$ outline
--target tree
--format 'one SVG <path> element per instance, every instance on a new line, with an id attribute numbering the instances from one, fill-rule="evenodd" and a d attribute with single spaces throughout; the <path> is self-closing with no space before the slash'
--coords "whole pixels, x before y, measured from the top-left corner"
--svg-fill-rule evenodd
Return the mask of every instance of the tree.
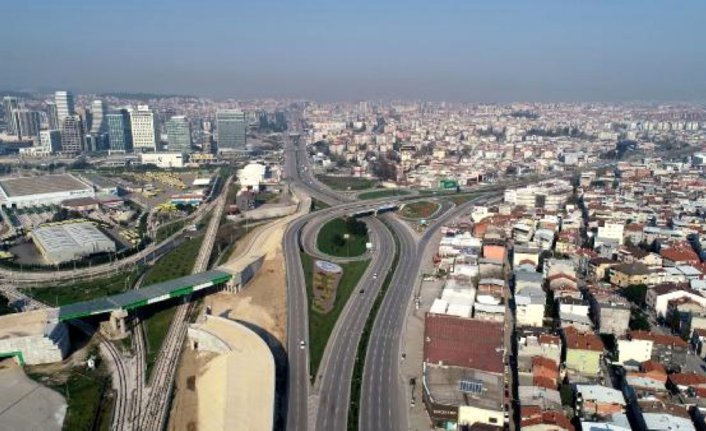
<path id="1" fill-rule="evenodd" d="M 648 320 L 645 316 L 643 312 L 638 309 L 632 311 L 630 320 L 629 325 L 630 330 L 638 330 L 649 331 L 651 328 L 650 324 Z"/>
<path id="2" fill-rule="evenodd" d="M 367 232 L 366 224 L 362 222 L 353 217 L 346 218 L 346 229 L 349 234 L 354 235 L 360 237 L 364 236 Z"/>
<path id="3" fill-rule="evenodd" d="M 635 304 L 641 307 L 645 306 L 645 299 L 647 291 L 647 286 L 643 284 L 636 285 L 631 285 L 621 290 L 622 295 L 630 301 Z"/>

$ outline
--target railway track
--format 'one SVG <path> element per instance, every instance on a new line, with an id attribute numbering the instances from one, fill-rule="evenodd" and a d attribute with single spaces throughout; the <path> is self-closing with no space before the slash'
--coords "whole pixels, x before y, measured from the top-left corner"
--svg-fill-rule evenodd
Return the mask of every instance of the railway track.
<path id="1" fill-rule="evenodd" d="M 147 395 L 147 401 L 141 416 L 142 420 L 138 429 L 160 431 L 165 427 L 173 389 L 174 381 L 179 355 L 188 330 L 189 318 L 194 311 L 195 306 L 190 300 L 190 295 L 183 298 L 183 303 L 178 306 L 152 373 Z M 223 193 L 214 203 L 214 209 L 200 250 L 195 262 L 192 273 L 207 271 L 211 254 L 226 202 L 227 193 Z M 231 176 L 225 183 L 223 190 L 227 190 L 232 180 Z"/>
<path id="2" fill-rule="evenodd" d="M 122 430 L 126 429 L 127 424 L 125 420 L 128 416 L 130 408 L 130 403 L 127 398 L 128 388 L 127 366 L 121 353 L 117 349 L 114 344 L 100 333 L 100 330 L 95 330 L 88 324 L 80 320 L 73 320 L 68 323 L 80 330 L 89 337 L 95 334 L 99 337 L 101 347 L 110 357 L 113 363 L 114 373 L 118 380 L 113 383 L 116 388 L 116 403 L 111 425 L 111 430 Z"/>

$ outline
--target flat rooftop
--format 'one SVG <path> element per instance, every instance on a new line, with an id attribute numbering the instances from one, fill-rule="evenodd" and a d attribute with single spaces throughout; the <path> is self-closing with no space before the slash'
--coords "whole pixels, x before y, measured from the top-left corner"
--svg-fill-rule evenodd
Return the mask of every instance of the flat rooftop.
<path id="1" fill-rule="evenodd" d="M 90 222 L 82 222 L 49 226 L 43 226 L 36 229 L 31 234 L 41 245 L 47 252 L 55 252 L 66 249 L 72 249 L 81 248 L 89 244 L 99 243 L 114 244 L 113 240 L 108 237 Z"/>
<path id="2" fill-rule="evenodd" d="M 423 375 L 425 387 L 435 402 L 446 405 L 469 406 L 493 410 L 503 410 L 503 375 L 489 373 L 478 370 L 461 367 L 425 365 Z"/>
<path id="3" fill-rule="evenodd" d="M 68 174 L 58 174 L 56 175 L 47 175 L 31 177 L 5 178 L 0 179 L 0 186 L 7 197 L 15 197 L 62 192 L 74 190 L 81 190 L 90 189 L 90 187 L 73 176 Z"/>

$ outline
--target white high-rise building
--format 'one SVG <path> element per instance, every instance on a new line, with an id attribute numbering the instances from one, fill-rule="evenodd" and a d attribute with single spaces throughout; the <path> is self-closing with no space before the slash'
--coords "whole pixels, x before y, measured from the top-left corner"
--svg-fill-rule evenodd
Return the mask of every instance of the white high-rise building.
<path id="1" fill-rule="evenodd" d="M 91 128 L 89 132 L 92 135 L 96 136 L 106 132 L 107 128 L 105 119 L 106 109 L 104 101 L 100 100 L 94 100 L 91 105 L 91 109 L 92 119 Z"/>
<path id="2" fill-rule="evenodd" d="M 147 105 L 138 105 L 137 110 L 130 111 L 130 117 L 132 133 L 132 143 L 134 151 L 146 151 L 144 150 L 157 151 L 159 148 L 159 130 L 157 118 Z"/>
<path id="3" fill-rule="evenodd" d="M 82 122 L 80 116 L 76 115 L 70 115 L 65 118 L 61 130 L 61 144 L 62 152 L 69 154 L 77 154 L 85 151 L 84 131 Z"/>
<path id="4" fill-rule="evenodd" d="M 57 113 L 57 118 L 60 125 L 64 123 L 64 119 L 69 116 L 75 114 L 75 108 L 73 94 L 67 91 L 55 91 L 55 102 Z"/>
<path id="5" fill-rule="evenodd" d="M 14 114 L 15 110 L 19 109 L 19 100 L 15 97 L 7 96 L 3 98 L 3 104 L 5 116 L 6 130 L 7 135 L 17 135 L 17 129 L 16 118 Z"/>
<path id="6" fill-rule="evenodd" d="M 26 109 L 18 109 L 13 111 L 15 122 L 17 136 L 21 138 L 36 137 L 39 135 L 40 127 L 40 117 L 39 112 Z"/>
<path id="7" fill-rule="evenodd" d="M 41 130 L 40 133 L 40 147 L 45 151 L 49 153 L 53 153 L 61 151 L 61 135 L 59 130 Z"/>

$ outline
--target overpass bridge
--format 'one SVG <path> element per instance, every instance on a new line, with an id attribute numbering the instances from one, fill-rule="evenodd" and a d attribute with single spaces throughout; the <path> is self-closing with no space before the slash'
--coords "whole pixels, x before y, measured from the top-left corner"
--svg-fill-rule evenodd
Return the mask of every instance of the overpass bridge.
<path id="1" fill-rule="evenodd" d="M 59 321 L 64 321 L 82 318 L 122 310 L 128 311 L 174 298 L 184 296 L 210 287 L 227 284 L 235 276 L 231 273 L 219 270 L 211 270 L 155 284 L 140 289 L 132 290 L 123 293 L 101 298 L 60 306 L 58 317 Z"/>

